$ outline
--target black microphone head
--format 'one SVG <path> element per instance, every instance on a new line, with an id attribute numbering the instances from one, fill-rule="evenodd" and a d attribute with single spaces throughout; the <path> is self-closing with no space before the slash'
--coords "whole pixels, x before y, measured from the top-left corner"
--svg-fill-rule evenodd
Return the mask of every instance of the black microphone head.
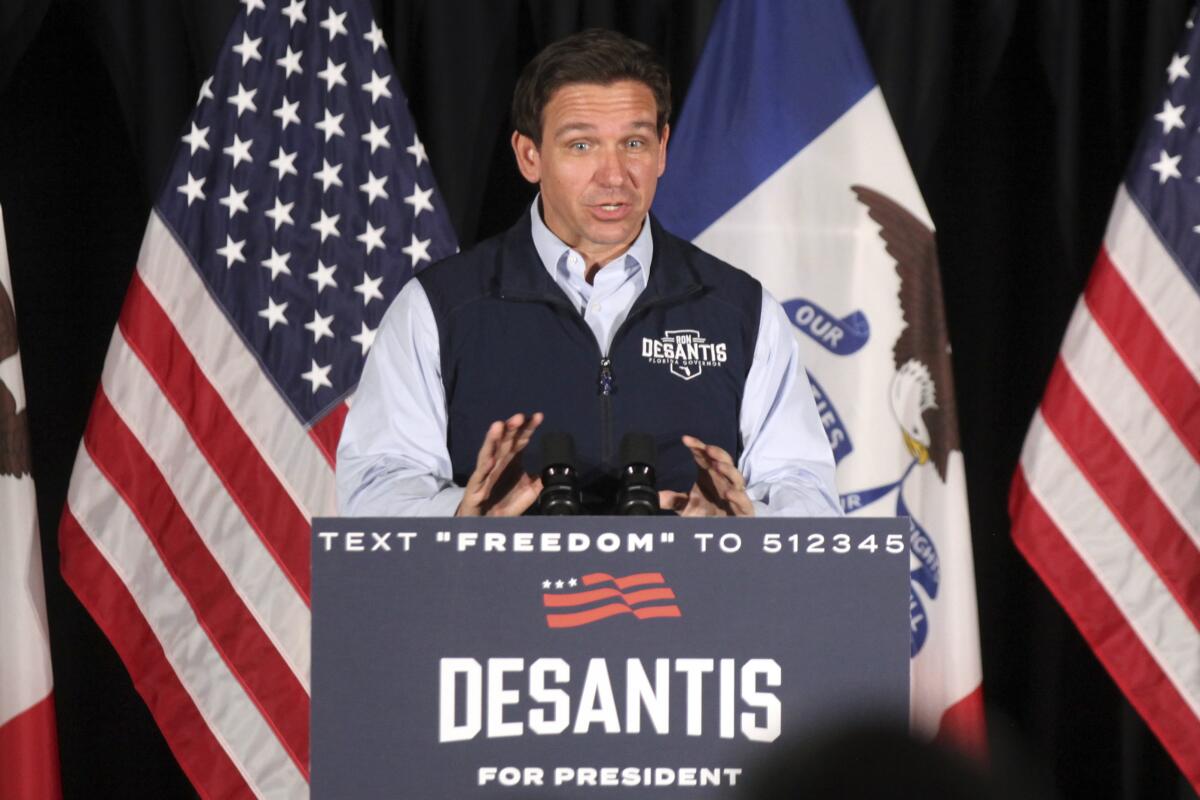
<path id="1" fill-rule="evenodd" d="M 631 432 L 625 434 L 620 442 L 619 453 L 620 465 L 627 466 L 633 464 L 645 465 L 652 468 L 656 468 L 656 446 L 655 439 L 651 434 Z"/>
<path id="2" fill-rule="evenodd" d="M 542 463 L 544 468 L 549 467 L 563 465 L 575 468 L 576 456 L 574 439 L 569 433 L 556 431 L 547 433 L 542 438 Z"/>
<path id="3" fill-rule="evenodd" d="M 540 512 L 544 515 L 574 515 L 580 513 L 582 502 L 576 474 L 575 460 L 576 456 L 574 440 L 570 434 L 563 432 L 549 432 L 542 437 L 542 451 L 543 459 L 541 475 L 543 487 L 539 497 Z"/>

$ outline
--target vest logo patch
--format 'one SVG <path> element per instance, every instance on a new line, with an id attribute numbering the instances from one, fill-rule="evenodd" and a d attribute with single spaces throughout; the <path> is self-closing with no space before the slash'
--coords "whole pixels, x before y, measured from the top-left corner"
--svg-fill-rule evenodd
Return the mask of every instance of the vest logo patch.
<path id="1" fill-rule="evenodd" d="M 651 364 L 667 364 L 671 374 L 686 381 L 694 379 L 702 373 L 703 367 L 720 367 L 727 361 L 727 345 L 723 343 L 711 343 L 696 330 L 668 330 L 660 339 L 642 338 L 642 354 Z"/>

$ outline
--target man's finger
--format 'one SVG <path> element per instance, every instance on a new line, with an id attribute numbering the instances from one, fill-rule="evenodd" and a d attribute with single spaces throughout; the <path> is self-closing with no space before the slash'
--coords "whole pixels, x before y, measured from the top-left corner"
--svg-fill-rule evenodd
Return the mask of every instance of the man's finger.
<path id="1" fill-rule="evenodd" d="M 666 510 L 670 510 L 678 512 L 682 510 L 686 507 L 689 495 L 685 493 L 669 490 L 659 490 L 659 508 Z"/>
<path id="2" fill-rule="evenodd" d="M 527 475 L 523 475 L 519 481 L 487 512 L 487 516 L 516 516 L 525 512 L 537 499 L 540 494 L 542 486 L 540 478 L 531 478 Z"/>
<path id="3" fill-rule="evenodd" d="M 720 476 L 729 486 L 738 491 L 743 491 L 745 488 L 745 482 L 744 478 L 738 469 L 731 463 L 723 461 L 711 460 L 709 470 L 710 472 Z"/>
<path id="4" fill-rule="evenodd" d="M 489 427 L 486 432 L 478 454 L 476 467 L 474 475 L 484 469 L 484 465 L 494 457 L 496 446 L 504 430 L 504 424 L 499 421 L 495 421 Z"/>
<path id="5" fill-rule="evenodd" d="M 540 412 L 536 412 L 529 417 L 517 432 L 517 436 L 514 451 L 519 452 L 523 450 L 529 443 L 534 433 L 544 419 L 544 415 Z"/>
<path id="6" fill-rule="evenodd" d="M 755 516 L 753 503 L 745 490 L 735 490 L 731 489 L 724 496 L 725 501 L 736 516 Z"/>

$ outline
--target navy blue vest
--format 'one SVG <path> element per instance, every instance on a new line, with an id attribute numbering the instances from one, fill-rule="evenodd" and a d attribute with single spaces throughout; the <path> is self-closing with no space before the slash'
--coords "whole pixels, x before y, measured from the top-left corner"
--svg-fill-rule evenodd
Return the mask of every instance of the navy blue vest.
<path id="1" fill-rule="evenodd" d="M 473 469 L 488 425 L 517 413 L 544 412 L 545 420 L 522 459 L 526 471 L 540 471 L 540 434 L 562 430 L 574 436 L 585 500 L 599 509 L 611 498 L 620 438 L 627 432 L 651 433 L 658 443 L 658 487 L 687 491 L 696 479 L 696 465 L 679 438 L 686 433 L 740 456 L 739 416 L 741 400 L 757 337 L 763 289 L 755 279 L 670 234 L 650 217 L 654 253 L 648 283 L 615 336 L 606 360 L 585 321 L 545 269 L 531 240 L 529 215 L 524 215 L 512 229 L 419 273 L 439 329 L 442 373 L 448 408 L 448 445 L 456 483 L 463 486 Z"/>

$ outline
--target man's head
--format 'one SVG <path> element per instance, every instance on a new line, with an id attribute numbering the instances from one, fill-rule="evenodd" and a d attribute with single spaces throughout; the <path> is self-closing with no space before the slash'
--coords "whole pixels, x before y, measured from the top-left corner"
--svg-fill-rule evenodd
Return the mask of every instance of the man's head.
<path id="1" fill-rule="evenodd" d="M 649 47 L 611 31 L 589 29 L 548 46 L 524 69 L 514 93 L 512 113 L 515 129 L 511 142 L 523 177 L 540 185 L 544 219 L 553 232 L 592 261 L 602 262 L 625 249 L 638 234 L 666 163 L 666 145 L 669 134 L 670 92 L 668 75 Z"/>

